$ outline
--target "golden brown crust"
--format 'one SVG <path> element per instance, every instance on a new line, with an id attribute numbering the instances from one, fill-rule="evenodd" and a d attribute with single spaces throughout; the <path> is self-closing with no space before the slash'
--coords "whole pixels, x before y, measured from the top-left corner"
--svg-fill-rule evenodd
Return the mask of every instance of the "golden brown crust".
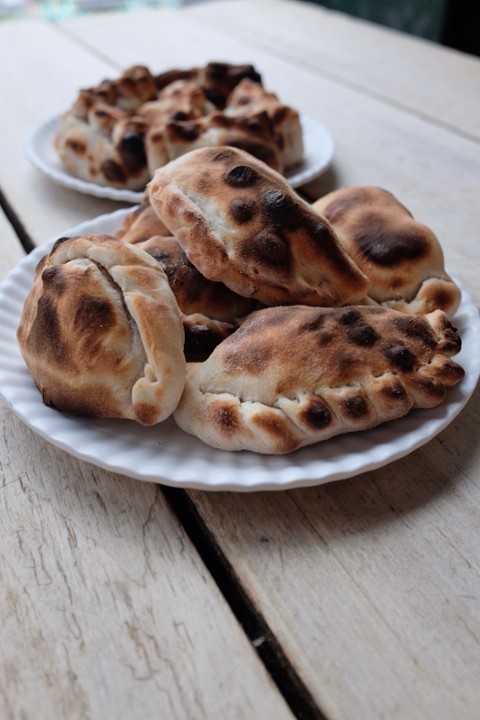
<path id="1" fill-rule="evenodd" d="M 184 393 L 174 416 L 181 428 L 215 447 L 228 450 L 246 449 L 264 453 L 285 453 L 344 432 L 362 430 L 405 415 L 410 409 L 434 407 L 444 400 L 447 388 L 459 382 L 464 374 L 462 368 L 449 358 L 460 350 L 460 338 L 443 312 L 437 311 L 424 317 L 416 317 L 378 307 L 317 308 L 294 306 L 264 309 L 252 314 L 238 330 L 217 347 L 207 361 L 189 365 Z"/>
<path id="2" fill-rule="evenodd" d="M 414 220 L 409 211 L 388 191 L 375 187 L 353 187 L 336 190 L 313 203 L 312 208 L 328 219 L 334 228 L 344 249 L 370 280 L 369 297 L 384 306 L 416 314 L 427 313 L 439 308 L 452 317 L 460 302 L 460 290 L 445 271 L 443 254 L 439 241 L 430 229 Z"/>
<path id="3" fill-rule="evenodd" d="M 257 299 L 266 304 L 295 303 L 318 305 L 342 305 L 360 300 L 367 291 L 367 280 L 342 249 L 330 225 L 299 198 L 280 175 L 255 158 L 236 148 L 224 147 L 193 151 L 157 171 L 148 188 L 150 201 L 156 213 L 178 240 L 189 259 L 202 274 L 212 280 L 222 282 L 238 294 Z"/>
<path id="4" fill-rule="evenodd" d="M 61 238 L 38 266 L 33 287 L 26 300 L 18 329 L 18 340 L 28 368 L 46 403 L 60 410 L 99 417 L 130 418 L 147 425 L 159 422 L 171 414 L 177 403 L 183 388 L 186 367 L 183 352 L 184 335 L 180 313 L 163 270 L 147 253 L 110 236 L 83 236 L 75 238 Z"/>

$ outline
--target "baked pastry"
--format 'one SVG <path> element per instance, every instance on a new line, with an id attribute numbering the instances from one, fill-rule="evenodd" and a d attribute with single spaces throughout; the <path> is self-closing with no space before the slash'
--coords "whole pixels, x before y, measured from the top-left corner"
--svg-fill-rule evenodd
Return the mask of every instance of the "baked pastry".
<path id="1" fill-rule="evenodd" d="M 445 271 L 443 251 L 435 234 L 427 227 L 414 220 L 410 212 L 388 191 L 375 187 L 350 187 L 332 192 L 313 203 L 312 208 L 330 221 L 344 249 L 371 282 L 367 296 L 379 304 L 409 313 L 424 314 L 440 308 L 451 318 L 454 314 L 460 302 L 460 289 Z"/>
<path id="2" fill-rule="evenodd" d="M 190 263 L 174 236 L 168 236 L 168 231 L 152 209 L 150 203 L 146 202 L 126 215 L 116 235 L 126 242 L 132 243 L 148 253 L 160 264 L 166 275 L 181 312 L 185 333 L 185 355 L 187 360 L 194 361 L 204 360 L 220 342 L 237 328 L 247 314 L 258 307 L 257 302 L 234 293 L 221 283 L 208 280 Z"/>
<path id="3" fill-rule="evenodd" d="M 402 416 L 414 408 L 432 408 L 444 400 L 447 388 L 459 382 L 464 374 L 463 369 L 449 358 L 460 350 L 460 338 L 444 313 L 438 310 L 421 318 L 379 307 L 314 308 L 303 306 L 265 308 L 251 314 L 238 330 L 221 343 L 206 361 L 189 365 L 184 392 L 174 415 L 179 427 L 210 445 L 223 450 L 249 450 L 261 453 L 285 453 L 345 432 L 363 430 Z"/>
<path id="4" fill-rule="evenodd" d="M 54 145 L 59 157 L 67 171 L 76 177 L 104 186 L 109 186 L 121 189 L 142 190 L 150 178 L 144 146 L 144 139 L 147 128 L 145 121 L 137 116 L 131 116 L 123 110 L 100 103 L 95 103 L 88 112 L 85 119 L 79 118 L 72 114 L 66 114 L 60 120 L 54 140 Z"/>
<path id="5" fill-rule="evenodd" d="M 151 125 L 146 133 L 145 148 L 149 172 L 152 177 L 156 169 L 193 150 L 206 147 L 216 147 L 227 145 L 240 148 L 261 160 L 274 169 L 279 171 L 283 170 L 281 155 L 275 139 L 272 123 L 265 112 L 247 117 L 239 116 L 230 117 L 220 112 L 214 112 L 209 115 L 190 120 L 180 119 L 172 120 L 164 125 L 158 124 Z"/>
<path id="6" fill-rule="evenodd" d="M 290 187 L 280 175 L 244 151 L 230 147 L 198 149 L 157 170 L 148 187 L 150 201 L 157 215 L 175 236 L 189 259 L 204 276 L 214 281 L 221 281 L 235 292 L 246 297 L 255 298 L 265 304 L 345 305 L 358 301 L 366 295 L 368 280 L 342 249 L 329 223 L 312 210 Z"/>
<path id="7" fill-rule="evenodd" d="M 239 83 L 247 82 L 249 97 L 254 97 L 256 87 L 261 88 L 261 78 L 253 66 L 213 62 L 205 66 L 185 70 L 175 69 L 154 76 L 146 66 L 138 65 L 129 68 L 116 80 L 105 79 L 97 86 L 81 90 L 71 108 L 59 118 L 53 143 L 59 158 L 68 172 L 85 181 L 119 189 L 142 190 L 157 168 L 195 148 L 224 145 L 241 147 L 281 172 L 292 159 L 296 159 L 301 151 L 301 129 L 296 111 L 273 100 L 273 94 L 263 93 L 265 102 L 260 106 L 257 99 L 242 111 L 241 98 L 237 101 L 231 93 Z M 228 101 L 231 96 L 237 104 L 228 111 Z"/>
<path id="8" fill-rule="evenodd" d="M 186 364 L 183 352 L 184 333 L 180 312 L 165 275 L 158 263 L 145 252 L 110 236 L 91 236 L 58 239 L 51 251 L 38 265 L 33 286 L 25 302 L 17 333 L 23 357 L 46 405 L 77 414 L 99 417 L 126 418 L 148 425 L 160 422 L 172 413 L 178 402 L 185 380 Z"/>
<path id="9" fill-rule="evenodd" d="M 266 112 L 272 123 L 276 143 L 280 152 L 281 167 L 285 169 L 293 167 L 302 161 L 304 152 L 302 129 L 299 113 L 293 108 L 281 102 L 277 94 L 267 91 L 262 84 L 245 78 L 235 87 L 228 99 L 225 113 L 230 116 L 240 115 L 244 117 L 254 116 L 261 112 Z"/>

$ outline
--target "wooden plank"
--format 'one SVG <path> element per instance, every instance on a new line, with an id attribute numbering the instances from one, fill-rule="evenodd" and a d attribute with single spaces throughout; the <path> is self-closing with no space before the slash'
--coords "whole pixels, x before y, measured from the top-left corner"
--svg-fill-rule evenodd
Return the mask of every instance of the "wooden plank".
<path id="1" fill-rule="evenodd" d="M 348 480 L 314 488 L 257 495 L 189 493 L 202 517 L 224 551 L 253 602 L 262 613 L 302 679 L 327 716 L 332 719 L 388 720 L 476 720 L 480 703 L 480 617 L 478 599 L 480 592 L 480 548 L 479 544 L 480 452 L 475 431 L 480 421 L 480 388 L 462 415 L 452 425 L 424 448 L 386 468 Z"/>
<path id="2" fill-rule="evenodd" d="M 0 645 L 2 649 L 2 671 L 0 679 L 0 716 L 5 719 L 41 717 L 53 720 L 89 720 L 124 719 L 233 717 L 262 720 L 269 716 L 286 720 L 293 717 L 179 523 L 170 510 L 159 487 L 101 471 L 56 449 L 29 430 L 0 400 L 0 516 L 2 541 L 0 549 Z M 20 246 L 4 216 L 0 214 L 1 274 L 23 256 Z"/>
<path id="3" fill-rule="evenodd" d="M 38 244 L 86 219 L 124 206 L 112 201 L 95 198 L 61 187 L 46 177 L 31 165 L 25 154 L 25 144 L 29 134 L 37 124 L 62 111 L 71 104 L 79 88 L 89 85 L 92 78 L 102 78 L 117 71 L 104 60 L 82 48 L 54 26 L 38 21 L 27 20 L 21 21 L 0 24 L 0 67 L 12 69 L 2 73 L 2 94 L 9 102 L 3 102 L 0 117 L 0 186 L 7 200 L 22 221 L 26 230 Z"/>
<path id="4" fill-rule="evenodd" d="M 314 3 L 278 0 L 228 0 L 221 3 L 209 3 L 207 8 L 202 5 L 195 5 L 189 8 L 189 14 L 201 23 L 208 22 L 208 28 L 221 28 L 226 34 L 289 60 L 296 66 L 314 68 L 317 72 L 338 82 L 406 108 L 415 114 L 428 117 L 431 122 L 480 140 L 480 115 L 478 111 L 480 91 L 480 62 L 477 58 L 431 42 L 318 6 Z"/>

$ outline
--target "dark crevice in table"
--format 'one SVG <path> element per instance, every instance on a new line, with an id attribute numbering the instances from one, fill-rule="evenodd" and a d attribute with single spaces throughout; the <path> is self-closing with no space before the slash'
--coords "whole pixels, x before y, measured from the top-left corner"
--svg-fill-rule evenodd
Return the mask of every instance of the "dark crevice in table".
<path id="1" fill-rule="evenodd" d="M 36 247 L 17 214 L 1 190 L 0 191 L 0 206 L 13 228 L 21 244 L 26 252 L 28 253 Z"/>
<path id="2" fill-rule="evenodd" d="M 165 497 L 199 554 L 218 587 L 244 631 L 255 648 L 258 655 L 293 713 L 298 720 L 327 720 L 326 716 L 320 709 L 296 672 L 264 618 L 252 601 L 243 587 L 230 563 L 224 554 L 185 490 L 162 486 Z"/>

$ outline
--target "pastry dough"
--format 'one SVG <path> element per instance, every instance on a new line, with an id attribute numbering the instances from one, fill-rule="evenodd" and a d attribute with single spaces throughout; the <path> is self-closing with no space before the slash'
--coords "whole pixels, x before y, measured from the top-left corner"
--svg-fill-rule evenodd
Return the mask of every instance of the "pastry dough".
<path id="1" fill-rule="evenodd" d="M 148 188 L 150 202 L 159 217 L 176 237 L 191 262 L 209 279 L 222 282 L 238 294 L 257 299 L 265 304 L 345 305 L 360 300 L 367 291 L 368 281 L 342 249 L 329 223 L 312 210 L 289 186 L 283 178 L 254 157 L 236 148 L 224 147 L 193 151 L 157 171 Z"/>
<path id="2" fill-rule="evenodd" d="M 184 392 L 174 417 L 180 428 L 214 447 L 226 450 L 250 450 L 262 453 L 285 453 L 345 432 L 363 430 L 402 416 L 414 408 L 432 408 L 444 400 L 447 388 L 459 382 L 465 371 L 449 358 L 460 350 L 460 338 L 443 311 L 435 311 L 422 318 L 378 307 L 315 308 L 302 306 L 265 308 L 251 314 L 239 329 L 217 347 L 206 362 L 189 364 Z"/>
<path id="3" fill-rule="evenodd" d="M 375 187 L 354 187 L 338 189 L 313 203 L 312 207 L 331 222 L 344 249 L 370 280 L 369 298 L 382 305 L 410 313 L 421 314 L 440 309 L 452 318 L 460 302 L 460 290 L 445 270 L 443 253 L 438 239 L 430 229 L 414 220 L 409 211 L 388 191 Z"/>
<path id="4" fill-rule="evenodd" d="M 27 366 L 47 405 L 72 413 L 100 417 L 129 418 L 146 425 L 158 423 L 170 415 L 178 403 L 185 382 L 186 364 L 183 352 L 184 333 L 180 312 L 164 272 L 156 261 L 145 252 L 110 236 L 82 236 L 76 238 L 59 240 L 38 266 L 33 287 L 26 300 L 18 329 L 18 340 Z"/>
<path id="5" fill-rule="evenodd" d="M 126 215 L 116 235 L 126 242 L 133 243 L 154 257 L 165 272 L 182 314 L 185 332 L 185 355 L 188 360 L 204 360 L 221 341 L 237 328 L 246 315 L 258 307 L 258 302 L 243 297 L 233 292 L 221 283 L 208 280 L 190 263 L 175 237 L 171 236 L 148 202 L 146 202 Z"/>
<path id="6" fill-rule="evenodd" d="M 81 90 L 71 108 L 60 117 L 55 134 L 54 146 L 61 161 L 68 172 L 85 181 L 121 189 L 142 190 L 157 168 L 195 148 L 228 145 L 242 148 L 281 172 L 290 162 L 297 162 L 301 153 L 301 128 L 296 111 L 284 105 L 271 93 L 261 90 L 261 78 L 253 66 L 213 62 L 205 66 L 183 70 L 174 69 L 154 76 L 147 67 L 139 65 L 129 68 L 116 80 L 105 80 L 95 87 Z M 239 83 L 245 83 L 252 103 L 242 111 L 243 95 L 237 98 L 231 94 Z M 228 110 L 229 96 L 236 105 Z"/>

